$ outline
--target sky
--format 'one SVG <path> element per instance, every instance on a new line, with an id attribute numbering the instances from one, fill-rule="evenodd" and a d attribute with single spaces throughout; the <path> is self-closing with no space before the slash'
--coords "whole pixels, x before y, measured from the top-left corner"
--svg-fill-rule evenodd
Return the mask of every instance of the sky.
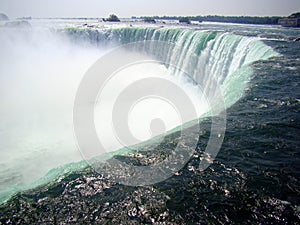
<path id="1" fill-rule="evenodd" d="M 241 15 L 248 16 L 287 16 L 294 12 L 300 11 L 300 0 L 146 0 L 61 0 L 0 0 L 0 12 L 4 13 L 11 18 L 27 16 L 38 17 L 105 17 L 113 13 L 122 18 L 127 18 L 133 16 L 176 15 L 174 16 L 210 15 L 230 15 L 237 16 Z"/>

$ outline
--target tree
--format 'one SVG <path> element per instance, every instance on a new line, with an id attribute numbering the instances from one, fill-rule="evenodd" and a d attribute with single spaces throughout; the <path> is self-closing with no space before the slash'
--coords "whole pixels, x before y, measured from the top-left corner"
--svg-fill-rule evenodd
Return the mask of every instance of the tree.
<path id="1" fill-rule="evenodd" d="M 120 22 L 120 20 L 115 14 L 111 14 L 106 20 L 105 18 L 105 21 L 112 22 Z"/>
<path id="2" fill-rule="evenodd" d="M 291 18 L 300 18 L 300 12 L 296 12 L 298 13 L 294 13 L 289 16 Z"/>
<path id="3" fill-rule="evenodd" d="M 179 23 L 185 23 L 190 24 L 191 22 L 189 18 L 190 17 L 180 17 L 179 19 Z"/>
<path id="4" fill-rule="evenodd" d="M 150 17 L 145 17 L 144 20 L 144 22 L 151 23 L 156 23 L 155 19 L 154 19 Z"/>

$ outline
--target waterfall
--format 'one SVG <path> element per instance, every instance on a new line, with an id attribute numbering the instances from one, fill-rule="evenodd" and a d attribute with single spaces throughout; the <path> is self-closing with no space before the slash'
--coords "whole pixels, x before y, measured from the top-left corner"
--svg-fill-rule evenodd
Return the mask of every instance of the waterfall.
<path id="1" fill-rule="evenodd" d="M 70 121 L 69 109 L 81 74 L 99 55 L 95 49 L 78 47 L 77 43 L 87 42 L 97 46 L 109 46 L 122 45 L 134 42 L 157 41 L 164 43 L 170 42 L 174 44 L 172 48 L 161 45 L 149 45 L 147 51 L 158 60 L 164 61 L 170 75 L 176 77 L 186 76 L 186 74 L 212 98 L 215 94 L 214 87 L 216 83 L 220 86 L 224 96 L 226 107 L 229 107 L 241 98 L 253 75 L 251 63 L 277 56 L 276 52 L 257 38 L 218 32 L 175 28 L 159 28 L 150 27 L 144 28 L 85 29 L 77 28 L 69 28 L 52 32 L 30 34 L 31 30 L 20 33 L 16 30 L 10 32 L 1 31 L 0 35 L 2 60 L 0 69 L 1 93 L 2 103 L 0 131 L 1 145 L 1 162 L 0 177 L 1 181 L 0 202 L 7 200 L 14 193 L 46 183 L 56 179 L 64 174 L 87 166 L 84 161 L 74 163 L 80 156 L 70 154 L 76 147 L 72 141 L 68 142 L 73 136 Z M 36 172 L 39 178 L 47 171 L 49 171 L 45 176 L 32 183 L 33 178 L 26 175 Z M 41 159 L 47 157 L 48 167 L 43 167 L 45 163 L 41 163 Z M 58 38 L 63 33 L 70 39 L 71 43 L 65 39 Z M 62 110 L 66 114 L 61 114 Z"/>
<path id="2" fill-rule="evenodd" d="M 279 56 L 279 54 L 256 37 L 251 37 L 213 31 L 173 28 L 153 28 L 155 27 L 141 28 L 121 28 L 98 30 L 71 28 L 64 30 L 73 41 L 88 41 L 98 45 L 105 45 L 109 43 L 114 43 L 118 45 L 122 45 L 134 42 L 151 41 L 169 42 L 175 44 L 175 48 L 167 49 L 160 45 L 152 46 L 148 51 L 159 60 L 162 59 L 173 65 L 190 75 L 190 77 L 206 91 L 208 95 L 213 95 L 214 91 L 211 80 L 215 80 L 220 85 L 224 95 L 226 107 L 229 107 L 242 97 L 247 86 L 251 79 L 253 72 L 251 68 L 251 64 L 257 61 Z M 171 68 L 170 74 L 176 76 L 180 75 L 180 71 Z"/>

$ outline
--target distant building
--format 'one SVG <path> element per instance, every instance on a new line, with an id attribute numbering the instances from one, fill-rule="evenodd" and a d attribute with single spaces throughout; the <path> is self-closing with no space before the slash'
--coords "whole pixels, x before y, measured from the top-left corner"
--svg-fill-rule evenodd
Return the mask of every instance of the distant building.
<path id="1" fill-rule="evenodd" d="M 299 13 L 295 13 L 286 18 L 280 19 L 278 20 L 278 24 L 283 26 L 286 27 L 300 27 L 300 13 L 298 12 Z"/>

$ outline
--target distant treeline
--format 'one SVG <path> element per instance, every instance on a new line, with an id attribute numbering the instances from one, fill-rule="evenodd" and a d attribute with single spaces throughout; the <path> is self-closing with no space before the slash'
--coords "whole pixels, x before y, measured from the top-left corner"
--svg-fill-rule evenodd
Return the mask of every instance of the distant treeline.
<path id="1" fill-rule="evenodd" d="M 242 16 L 224 16 L 210 15 L 208 16 L 189 16 L 184 18 L 188 18 L 192 21 L 196 21 L 203 22 L 201 21 L 216 22 L 232 23 L 253 24 L 270 24 L 270 25 L 274 24 L 278 24 L 278 20 L 284 17 L 275 16 L 273 17 L 262 17 Z M 170 20 L 181 20 L 179 19 L 183 17 L 175 16 L 155 16 L 149 17 L 139 17 L 142 19 L 149 18 L 153 19 Z M 132 17 L 135 18 L 137 17 Z"/>

